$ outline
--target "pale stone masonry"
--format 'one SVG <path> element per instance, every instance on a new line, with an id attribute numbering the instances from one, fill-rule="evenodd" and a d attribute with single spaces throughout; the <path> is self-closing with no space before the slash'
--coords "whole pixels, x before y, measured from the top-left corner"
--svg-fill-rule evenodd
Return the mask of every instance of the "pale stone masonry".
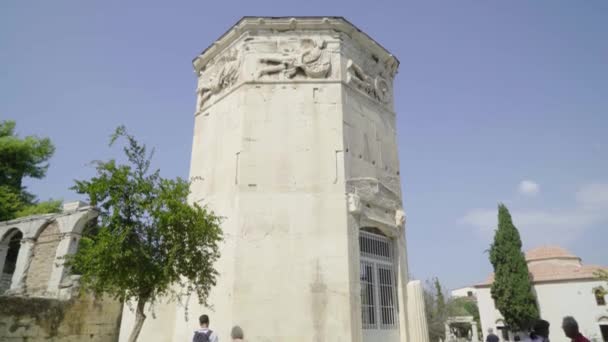
<path id="1" fill-rule="evenodd" d="M 46 298 L 31 298 L 16 296 L 0 296 L 0 341 L 6 342 L 116 342 L 118 338 L 120 320 L 122 309 L 121 303 L 108 298 L 96 298 L 91 295 L 81 295 L 80 297 L 67 300 L 62 300 Z"/>
<path id="2" fill-rule="evenodd" d="M 61 240 L 57 222 L 51 222 L 41 232 L 34 247 L 32 254 L 32 259 L 26 281 L 26 288 L 30 294 L 43 294 L 47 291 L 48 285 L 55 260 L 56 260 L 57 248 Z"/>
<path id="3" fill-rule="evenodd" d="M 189 301 L 186 321 L 183 306 L 161 302 L 155 306 L 156 319 L 149 314 L 139 339 L 150 341 L 188 341 L 197 325 L 196 319 L 202 312 L 210 315 L 212 328 L 224 341 L 235 323 L 243 327 L 248 341 L 332 341 L 400 341 L 425 342 L 429 336 L 419 336 L 420 328 L 408 335 L 408 315 L 424 316 L 423 302 L 413 306 L 417 312 L 408 312 L 407 290 L 408 276 L 405 233 L 405 217 L 402 204 L 394 106 L 393 80 L 400 62 L 385 49 L 342 17 L 264 18 L 244 17 L 192 62 L 198 79 L 190 175 L 200 180 L 194 182 L 191 200 L 210 207 L 226 219 L 221 223 L 225 239 L 221 247 L 222 256 L 216 265 L 221 275 L 209 298 L 212 308 L 199 307 L 194 297 Z M 126 341 L 134 315 L 125 309 L 120 341 Z"/>

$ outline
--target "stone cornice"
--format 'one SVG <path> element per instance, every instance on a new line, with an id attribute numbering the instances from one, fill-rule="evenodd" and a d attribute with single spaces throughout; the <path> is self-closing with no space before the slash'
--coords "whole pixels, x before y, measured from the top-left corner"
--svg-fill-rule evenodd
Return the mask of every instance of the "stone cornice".
<path id="1" fill-rule="evenodd" d="M 43 214 L 27 216 L 6 221 L 0 221 L 0 227 L 9 226 L 15 226 L 26 222 L 41 221 L 51 221 L 57 219 L 61 217 L 72 215 L 79 212 L 85 212 L 90 211 L 95 212 L 99 212 L 98 208 L 91 206 L 85 206 L 72 210 L 55 213 Z"/>
<path id="2" fill-rule="evenodd" d="M 343 17 L 243 17 L 216 41 L 193 60 L 193 66 L 196 73 L 219 53 L 227 48 L 237 39 L 247 32 L 264 31 L 270 31 L 285 32 L 299 30 L 305 31 L 309 30 L 330 30 L 347 34 L 352 39 L 356 41 L 375 55 L 383 62 L 392 60 L 392 64 L 399 64 L 398 59 L 382 46 Z"/>
<path id="3" fill-rule="evenodd" d="M 314 79 L 312 80 L 304 79 L 302 80 L 267 80 L 263 81 L 251 80 L 244 80 L 237 83 L 227 91 L 219 95 L 199 110 L 194 112 L 195 117 L 212 108 L 214 104 L 236 91 L 240 88 L 247 85 L 274 85 L 297 84 L 341 84 L 355 91 L 359 91 L 352 85 L 347 83 L 346 81 L 338 79 Z M 382 111 L 388 113 L 393 116 L 396 116 L 396 112 L 392 108 L 384 106 L 383 104 L 376 99 L 363 94 L 361 96 L 371 103 L 382 108 Z"/>

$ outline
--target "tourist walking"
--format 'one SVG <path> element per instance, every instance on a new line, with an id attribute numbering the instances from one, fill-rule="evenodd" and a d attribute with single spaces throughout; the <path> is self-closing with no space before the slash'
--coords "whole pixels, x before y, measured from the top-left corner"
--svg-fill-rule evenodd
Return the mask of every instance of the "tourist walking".
<path id="1" fill-rule="evenodd" d="M 199 318 L 200 329 L 196 330 L 193 337 L 192 342 L 218 342 L 218 337 L 213 331 L 209 329 L 209 317 L 203 313 Z"/>
<path id="2" fill-rule="evenodd" d="M 549 322 L 545 320 L 539 319 L 535 324 L 533 333 L 543 342 L 549 342 L 549 330 L 550 324 Z"/>
<path id="3" fill-rule="evenodd" d="M 540 319 L 535 322 L 532 332 L 531 332 L 529 337 L 524 340 L 526 342 L 549 342 L 549 326 L 550 326 L 549 322 L 541 319 Z"/>
<path id="4" fill-rule="evenodd" d="M 562 328 L 566 336 L 571 339 L 572 342 L 591 342 L 580 333 L 578 323 L 574 318 L 570 316 L 563 317 Z"/>
<path id="5" fill-rule="evenodd" d="M 499 339 L 497 335 L 493 334 L 493 329 L 491 328 L 489 328 L 487 332 L 488 333 L 486 337 L 486 342 L 499 342 Z"/>
<path id="6" fill-rule="evenodd" d="M 237 325 L 233 327 L 231 331 L 231 338 L 233 342 L 243 342 L 244 340 L 244 334 L 242 329 Z"/>

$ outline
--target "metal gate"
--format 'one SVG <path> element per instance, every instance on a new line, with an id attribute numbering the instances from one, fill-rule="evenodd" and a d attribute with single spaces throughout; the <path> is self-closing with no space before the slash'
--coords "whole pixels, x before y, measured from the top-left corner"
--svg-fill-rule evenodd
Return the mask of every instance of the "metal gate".
<path id="1" fill-rule="evenodd" d="M 382 341 L 399 341 L 398 320 L 398 305 L 396 287 L 394 248 L 391 240 L 383 235 L 366 231 L 360 231 L 359 241 L 360 255 L 361 308 L 363 335 L 363 342 Z"/>

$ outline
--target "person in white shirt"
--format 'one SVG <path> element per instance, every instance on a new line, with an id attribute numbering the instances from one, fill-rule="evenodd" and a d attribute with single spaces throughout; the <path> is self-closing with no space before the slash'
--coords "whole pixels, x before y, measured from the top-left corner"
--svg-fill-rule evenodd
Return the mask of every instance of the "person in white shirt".
<path id="1" fill-rule="evenodd" d="M 193 337 L 192 342 L 218 342 L 219 340 L 217 335 L 213 331 L 209 329 L 209 317 L 203 313 L 199 318 L 200 329 L 196 330 Z"/>

